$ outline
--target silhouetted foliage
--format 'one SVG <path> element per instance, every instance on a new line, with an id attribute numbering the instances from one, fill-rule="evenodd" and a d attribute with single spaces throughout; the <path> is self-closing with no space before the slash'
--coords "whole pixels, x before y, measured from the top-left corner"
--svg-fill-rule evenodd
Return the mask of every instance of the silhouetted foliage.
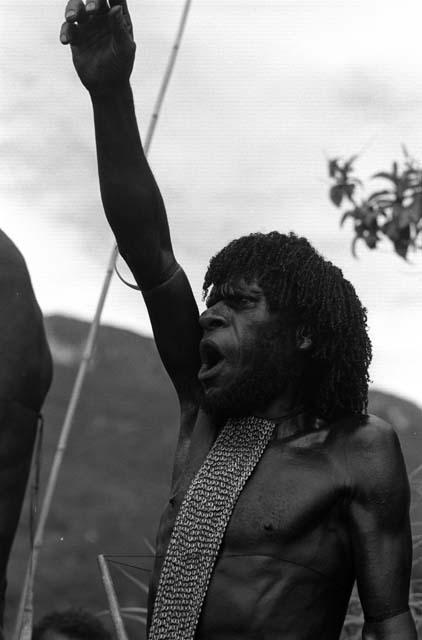
<path id="1" fill-rule="evenodd" d="M 382 171 L 373 175 L 371 179 L 383 180 L 388 183 L 385 188 L 374 190 L 367 196 L 362 182 L 354 174 L 354 164 L 357 158 L 356 154 L 348 159 L 335 158 L 328 160 L 328 170 L 332 185 L 329 192 L 330 199 L 336 207 L 343 209 L 340 225 L 342 226 L 347 219 L 353 219 L 354 235 L 351 250 L 355 258 L 357 240 L 363 240 L 369 249 L 375 249 L 380 241 L 386 237 L 392 242 L 395 251 L 403 260 L 407 258 L 409 250 L 422 249 L 422 168 L 403 145 L 404 160 L 401 167 L 394 161 L 390 172 Z"/>

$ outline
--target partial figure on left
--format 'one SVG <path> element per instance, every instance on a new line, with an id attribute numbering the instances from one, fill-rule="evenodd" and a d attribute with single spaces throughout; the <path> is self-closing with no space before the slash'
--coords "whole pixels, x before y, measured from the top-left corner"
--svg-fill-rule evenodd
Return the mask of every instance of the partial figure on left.
<path id="1" fill-rule="evenodd" d="M 23 256 L 7 235 L 0 229 L 0 438 L 0 639 L 2 634 L 8 560 L 19 520 L 30 470 L 33 450 L 42 407 L 52 380 L 52 360 L 45 332 L 42 314 L 33 290 L 29 273 Z"/>

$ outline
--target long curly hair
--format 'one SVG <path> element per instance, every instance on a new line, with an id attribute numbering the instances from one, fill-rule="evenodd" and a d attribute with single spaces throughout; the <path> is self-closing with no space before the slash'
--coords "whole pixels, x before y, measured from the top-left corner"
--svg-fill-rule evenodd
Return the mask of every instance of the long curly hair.
<path id="1" fill-rule="evenodd" d="M 308 407 L 318 418 L 329 419 L 346 414 L 366 414 L 368 401 L 369 366 L 372 356 L 371 343 L 367 333 L 367 313 L 350 282 L 345 279 L 341 270 L 319 254 L 305 237 L 273 231 L 267 234 L 255 233 L 233 240 L 211 259 L 204 279 L 203 294 L 205 299 L 212 286 L 219 286 L 243 278 L 247 283 L 256 279 L 263 291 L 271 311 L 290 311 L 305 335 L 311 335 L 312 345 L 306 376 L 307 398 Z"/>

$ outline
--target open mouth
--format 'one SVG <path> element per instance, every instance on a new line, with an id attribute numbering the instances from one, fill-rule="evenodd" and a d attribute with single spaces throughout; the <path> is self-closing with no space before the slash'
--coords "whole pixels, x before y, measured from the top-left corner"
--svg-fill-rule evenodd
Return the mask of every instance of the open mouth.
<path id="1" fill-rule="evenodd" d="M 214 376 L 221 368 L 224 362 L 224 357 L 220 349 L 212 342 L 207 340 L 200 343 L 200 356 L 202 365 L 198 374 L 198 378 L 201 380 Z"/>

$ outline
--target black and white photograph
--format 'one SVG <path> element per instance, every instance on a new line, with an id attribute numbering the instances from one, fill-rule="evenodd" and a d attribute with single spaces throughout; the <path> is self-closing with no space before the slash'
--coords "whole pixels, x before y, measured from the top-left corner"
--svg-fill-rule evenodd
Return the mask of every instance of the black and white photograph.
<path id="1" fill-rule="evenodd" d="M 422 105 L 421 3 L 409 0 L 30 0 L 2 6 L 1 34 L 0 349 L 0 639 L 13 640 L 416 640 L 422 636 Z"/>

